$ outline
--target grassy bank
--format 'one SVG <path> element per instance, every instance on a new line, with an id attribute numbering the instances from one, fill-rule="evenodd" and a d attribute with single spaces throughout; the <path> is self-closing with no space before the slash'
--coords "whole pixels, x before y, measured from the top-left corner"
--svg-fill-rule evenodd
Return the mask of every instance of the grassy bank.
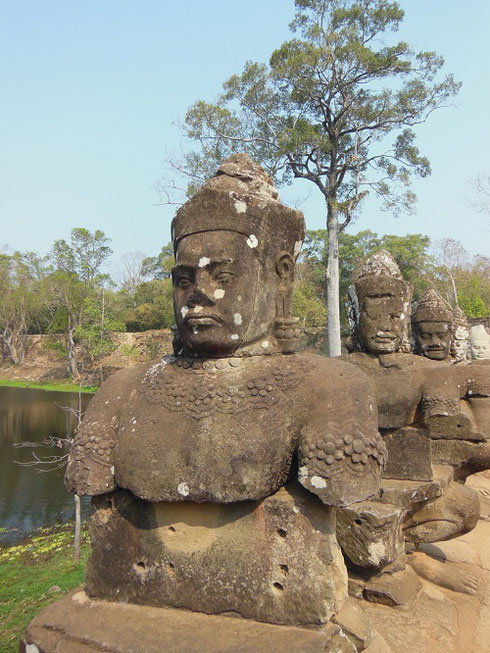
<path id="1" fill-rule="evenodd" d="M 52 383 L 43 383 L 27 381 L 13 380 L 0 379 L 0 386 L 27 388 L 64 392 L 78 392 L 80 388 L 79 384 L 65 383 L 56 384 Z M 98 386 L 82 386 L 80 390 L 84 393 L 94 393 L 98 390 Z"/>
<path id="2" fill-rule="evenodd" d="M 19 637 L 30 620 L 44 607 L 57 600 L 64 594 L 83 583 L 85 565 L 89 552 L 88 535 L 85 527 L 82 534 L 81 561 L 80 566 L 75 566 L 72 559 L 73 553 L 73 523 L 53 528 L 43 529 L 20 545 L 0 548 L 0 653 L 16 653 Z"/>

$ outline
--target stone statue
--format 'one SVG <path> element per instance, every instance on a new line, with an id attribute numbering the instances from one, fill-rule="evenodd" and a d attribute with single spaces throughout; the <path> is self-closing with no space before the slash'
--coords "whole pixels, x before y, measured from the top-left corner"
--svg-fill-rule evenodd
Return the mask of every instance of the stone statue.
<path id="1" fill-rule="evenodd" d="M 451 351 L 451 362 L 454 364 L 469 364 L 471 361 L 469 338 L 470 333 L 467 319 L 463 311 L 457 306 L 453 311 L 453 339 Z"/>
<path id="2" fill-rule="evenodd" d="M 225 161 L 211 180 L 179 210 L 172 224 L 176 263 L 172 273 L 177 330 L 174 354 L 156 364 L 122 371 L 110 378 L 94 396 L 74 442 L 66 474 L 66 486 L 72 492 L 94 496 L 91 523 L 92 552 L 87 568 L 86 591 L 90 598 L 211 613 L 231 613 L 261 622 L 320 628 L 342 604 L 347 592 L 346 570 L 335 536 L 335 507 L 347 506 L 377 493 L 387 450 L 377 430 L 377 410 L 368 380 L 360 370 L 344 361 L 294 352 L 300 332 L 290 310 L 295 264 L 305 233 L 303 214 L 282 205 L 269 177 L 245 155 L 236 154 Z"/>
<path id="3" fill-rule="evenodd" d="M 469 403 L 475 395 L 487 396 L 489 379 L 476 371 L 444 365 L 450 352 L 452 312 L 434 291 L 429 291 L 418 306 L 413 319 L 417 348 L 422 356 L 405 353 L 410 321 L 411 287 L 402 278 L 395 261 L 387 251 L 381 251 L 372 256 L 360 267 L 357 278 L 350 290 L 351 314 L 358 351 L 343 358 L 365 370 L 373 383 L 378 407 L 380 429 L 388 449 L 388 461 L 384 474 L 382 496 L 391 498 L 391 507 L 360 504 L 339 513 L 340 542 L 356 565 L 376 567 L 369 555 L 369 548 L 385 552 L 379 558 L 379 566 L 394 564 L 404 547 L 401 537 L 413 547 L 425 543 L 449 539 L 469 531 L 476 525 L 479 513 L 478 498 L 475 492 L 461 484 L 467 474 L 489 465 L 485 441 L 490 431 L 490 423 L 485 425 L 486 434 L 479 429 Z M 348 529 L 357 513 L 357 520 L 366 524 L 364 536 L 365 546 L 351 545 Z M 439 565 L 437 576 L 441 583 L 465 591 L 474 584 L 458 583 Z M 476 464 L 475 457 L 477 450 L 483 458 Z M 409 485 L 400 491 L 399 480 Z"/>
<path id="4" fill-rule="evenodd" d="M 473 360 L 483 360 L 490 359 L 490 336 L 483 325 L 475 325 L 470 330 L 470 342 L 471 356 Z"/>
<path id="5" fill-rule="evenodd" d="M 430 288 L 422 297 L 418 303 L 412 315 L 412 326 L 415 352 L 432 360 L 444 361 L 448 359 L 451 351 L 452 333 L 452 326 L 454 318 L 453 311 L 436 290 Z"/>

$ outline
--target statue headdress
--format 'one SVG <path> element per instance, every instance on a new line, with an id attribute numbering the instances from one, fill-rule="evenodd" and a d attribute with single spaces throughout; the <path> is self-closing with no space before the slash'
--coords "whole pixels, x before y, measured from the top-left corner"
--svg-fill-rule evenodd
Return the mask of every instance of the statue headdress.
<path id="1" fill-rule="evenodd" d="M 431 288 L 425 292 L 417 304 L 412 316 L 412 324 L 417 324 L 423 322 L 442 322 L 450 324 L 452 326 L 454 318 L 453 311 L 444 299 L 435 289 Z"/>
<path id="2" fill-rule="evenodd" d="M 180 208 L 172 222 L 171 231 L 175 251 L 180 240 L 188 235 L 217 230 L 233 231 L 246 237 L 260 259 L 264 260 L 269 253 L 283 251 L 289 253 L 296 259 L 305 236 L 305 220 L 301 212 L 285 206 L 280 201 L 272 180 L 260 166 L 252 161 L 247 154 L 239 153 L 231 156 L 222 163 L 215 175 L 203 185 L 199 191 Z"/>

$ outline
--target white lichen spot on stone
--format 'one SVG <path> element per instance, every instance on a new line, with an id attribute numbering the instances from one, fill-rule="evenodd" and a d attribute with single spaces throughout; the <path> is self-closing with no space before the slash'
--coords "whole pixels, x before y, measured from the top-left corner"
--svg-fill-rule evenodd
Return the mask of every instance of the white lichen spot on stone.
<path id="1" fill-rule="evenodd" d="M 473 394 L 473 391 L 472 390 L 468 390 L 468 394 L 471 395 Z"/>
<path id="2" fill-rule="evenodd" d="M 385 547 L 382 541 L 371 542 L 368 546 L 369 561 L 373 563 L 376 567 L 380 565 L 383 560 L 385 556 Z"/>
<path id="3" fill-rule="evenodd" d="M 39 653 L 39 649 L 38 648 L 35 644 L 26 644 L 25 648 L 25 652 L 28 653 Z"/>
<path id="4" fill-rule="evenodd" d="M 311 484 L 315 487 L 319 489 L 325 488 L 327 484 L 325 479 L 316 475 L 311 477 Z"/>
<path id="5" fill-rule="evenodd" d="M 253 234 L 249 234 L 251 235 L 247 238 L 247 245 L 251 248 L 256 248 L 258 245 L 258 241 L 257 237 Z"/>
<path id="6" fill-rule="evenodd" d="M 214 291 L 214 296 L 216 299 L 220 299 L 224 297 L 225 293 L 224 289 L 218 289 Z"/>
<path id="7" fill-rule="evenodd" d="M 233 340 L 237 340 L 239 339 L 239 335 L 237 334 L 233 334 L 229 337 Z"/>
<path id="8" fill-rule="evenodd" d="M 201 312 L 203 309 L 203 307 L 199 305 L 198 305 L 194 307 L 194 312 L 197 313 Z"/>
<path id="9" fill-rule="evenodd" d="M 72 597 L 72 601 L 73 601 L 79 604 L 83 604 L 89 601 L 89 599 L 84 591 L 80 591 L 75 593 Z"/>
<path id="10" fill-rule="evenodd" d="M 239 213 L 245 213 L 247 210 L 247 206 L 245 202 L 240 200 L 236 200 L 234 204 L 236 212 Z"/>
<path id="11" fill-rule="evenodd" d="M 405 319 L 405 313 L 402 312 L 400 316 L 400 319 L 403 319 L 401 320 Z"/>
<path id="12" fill-rule="evenodd" d="M 298 477 L 300 481 L 303 481 L 307 479 L 308 477 L 308 469 L 306 465 L 304 466 L 299 467 L 298 472 Z"/>
<path id="13" fill-rule="evenodd" d="M 295 514 L 299 513 L 299 508 L 295 505 L 294 504 L 292 509 Z"/>
<path id="14" fill-rule="evenodd" d="M 261 344 L 262 348 L 266 349 L 269 348 L 270 345 L 269 341 L 263 341 Z"/>
<path id="15" fill-rule="evenodd" d="M 300 240 L 298 241 L 296 241 L 294 245 L 294 257 L 296 258 L 298 256 L 302 246 L 302 241 Z"/>
<path id="16" fill-rule="evenodd" d="M 193 326 L 192 329 L 194 335 L 197 335 L 198 333 L 198 328 L 195 326 Z"/>
<path id="17" fill-rule="evenodd" d="M 186 482 L 181 482 L 177 487 L 177 491 L 180 495 L 184 496 L 188 496 L 189 494 L 189 487 Z"/>
<path id="18" fill-rule="evenodd" d="M 242 323 L 242 315 L 239 313 L 234 313 L 233 320 L 234 318 L 234 323 L 237 325 L 241 325 Z"/>
<path id="19" fill-rule="evenodd" d="M 181 314 L 183 318 L 185 317 L 189 310 L 188 306 L 183 306 L 181 309 Z"/>
<path id="20" fill-rule="evenodd" d="M 110 470 L 111 474 L 114 474 L 115 470 L 115 467 L 113 466 L 111 466 Z"/>
<path id="21" fill-rule="evenodd" d="M 242 296 L 240 295 L 238 295 L 237 300 L 240 301 L 242 300 Z"/>
<path id="22" fill-rule="evenodd" d="M 207 257 L 204 256 L 200 258 L 198 264 L 199 267 L 202 268 L 210 264 L 211 260 Z"/>

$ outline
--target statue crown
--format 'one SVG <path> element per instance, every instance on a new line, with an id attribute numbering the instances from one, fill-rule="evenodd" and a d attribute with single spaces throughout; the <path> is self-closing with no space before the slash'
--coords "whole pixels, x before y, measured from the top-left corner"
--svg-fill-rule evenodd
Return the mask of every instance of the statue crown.
<path id="1" fill-rule="evenodd" d="M 296 258 L 299 253 L 305 234 L 305 222 L 302 212 L 287 207 L 281 203 L 276 189 L 270 176 L 246 154 L 241 153 L 232 155 L 221 164 L 214 177 L 208 180 L 195 195 L 180 208 L 172 222 L 171 232 L 175 251 L 182 238 L 194 234 L 217 230 L 232 231 L 246 236 L 259 257 L 263 257 L 272 252 L 286 251 Z"/>
<path id="2" fill-rule="evenodd" d="M 415 324 L 423 322 L 442 322 L 452 324 L 454 317 L 452 309 L 444 299 L 435 289 L 431 288 L 424 293 L 417 305 L 412 316 L 412 323 Z"/>

